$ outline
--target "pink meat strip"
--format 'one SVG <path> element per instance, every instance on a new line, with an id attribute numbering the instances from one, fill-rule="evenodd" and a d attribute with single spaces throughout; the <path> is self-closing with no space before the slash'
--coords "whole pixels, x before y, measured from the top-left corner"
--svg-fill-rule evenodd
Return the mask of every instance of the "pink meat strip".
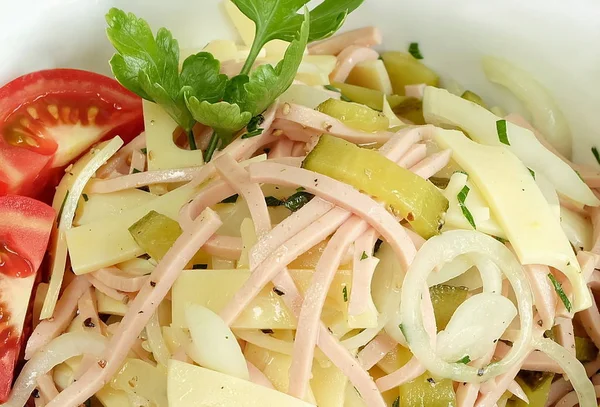
<path id="1" fill-rule="evenodd" d="M 452 151 L 448 149 L 431 155 L 425 158 L 416 164 L 410 167 L 410 171 L 419 176 L 425 179 L 428 179 L 440 171 L 447 166 L 450 161 L 452 155 Z"/>
<path id="2" fill-rule="evenodd" d="M 413 380 L 424 373 L 426 369 L 414 355 L 406 364 L 397 370 L 389 374 L 378 379 L 376 383 L 380 391 L 384 392 L 391 389 Z M 437 330 L 434 311 L 428 287 L 424 287 L 421 307 L 424 327 L 429 336 L 431 345 L 435 350 L 437 334 Z"/>
<path id="3" fill-rule="evenodd" d="M 247 281 L 234 295 L 228 304 L 221 310 L 220 315 L 229 326 L 248 305 L 253 298 L 262 290 L 267 283 L 275 278 L 284 268 L 301 254 L 305 252 L 331 234 L 351 216 L 348 212 L 340 208 L 334 208 L 328 213 L 292 237 L 270 255 L 260 264 L 256 267 L 251 269 L 252 273 Z"/>
<path id="4" fill-rule="evenodd" d="M 130 349 L 162 301 L 185 266 L 206 241 L 210 238 L 222 224 L 218 216 L 214 211 L 207 209 L 194 221 L 194 227 L 185 232 L 179 237 L 160 262 L 152 273 L 150 283 L 142 288 L 130 306 L 100 361 L 92 366 L 79 380 L 59 394 L 56 398 L 49 403 L 47 407 L 76 407 L 85 401 L 103 387 L 120 368 Z"/>
<path id="5" fill-rule="evenodd" d="M 600 172 L 587 166 L 576 164 L 571 161 L 558 152 L 546 139 L 540 132 L 536 129 L 523 117 L 517 114 L 511 113 L 505 117 L 506 120 L 521 127 L 525 128 L 533 132 L 536 137 L 544 147 L 550 151 L 570 166 L 576 171 L 579 172 L 584 181 L 591 188 L 595 188 L 600 187 Z"/>
<path id="6" fill-rule="evenodd" d="M 316 43 L 311 44 L 308 48 L 310 54 L 317 55 L 337 55 L 346 48 L 352 45 L 370 47 L 381 44 L 382 42 L 382 35 L 380 30 L 376 27 L 371 26 L 346 32 Z"/>
<path id="7" fill-rule="evenodd" d="M 203 247 L 202 250 L 208 254 L 221 258 L 229 260 L 239 260 L 243 247 L 242 239 L 234 236 L 215 235 L 209 239 Z"/>
<path id="8" fill-rule="evenodd" d="M 596 270 L 595 269 L 588 281 L 588 285 L 590 289 L 595 290 L 596 290 L 600 289 L 600 271 Z"/>
<path id="9" fill-rule="evenodd" d="M 398 165 L 403 168 L 409 168 L 415 165 L 424 159 L 425 159 L 427 153 L 427 149 L 425 144 L 415 144 L 409 149 L 407 153 L 400 158 L 397 162 Z"/>
<path id="10" fill-rule="evenodd" d="M 415 144 L 423 140 L 424 134 L 427 130 L 423 127 L 402 129 L 397 132 L 390 140 L 379 149 L 379 153 L 383 155 L 391 161 L 398 162 L 411 148 Z"/>
<path id="11" fill-rule="evenodd" d="M 550 270 L 548 266 L 542 265 L 525 265 L 523 267 L 527 278 L 532 288 L 534 299 L 534 304 L 540 316 L 544 329 L 549 329 L 553 327 L 556 313 L 556 308 L 557 302 L 556 293 L 548 277 Z"/>
<path id="12" fill-rule="evenodd" d="M 367 311 L 369 303 L 372 303 L 371 294 L 371 284 L 372 278 L 379 260 L 373 257 L 374 251 L 374 246 L 378 238 L 377 232 L 373 229 L 369 228 L 357 239 L 354 245 L 352 284 L 348 306 L 348 315 L 359 315 Z"/>
<path id="13" fill-rule="evenodd" d="M 596 347 L 600 348 L 600 312 L 593 294 L 590 289 L 592 301 L 592 306 L 589 308 L 578 313 L 577 316 L 587 334 L 595 345 Z"/>
<path id="14" fill-rule="evenodd" d="M 269 154 L 269 158 L 277 158 L 291 156 L 292 154 L 292 150 L 294 146 L 294 142 L 286 137 L 280 137 L 279 139 L 271 149 Z"/>
<path id="15" fill-rule="evenodd" d="M 126 304 L 129 300 L 129 297 L 124 293 L 118 291 L 110 287 L 99 280 L 91 274 L 84 275 L 89 281 L 96 289 L 112 299 L 119 301 Z"/>
<path id="16" fill-rule="evenodd" d="M 47 373 L 37 378 L 38 387 L 40 394 L 46 403 L 48 402 L 58 395 L 59 393 L 54 383 L 51 373 Z"/>
<path id="17" fill-rule="evenodd" d="M 266 377 L 262 371 L 261 371 L 255 366 L 250 362 L 246 361 L 250 377 L 250 381 L 258 385 L 271 389 L 275 389 L 273 385 L 270 380 Z"/>
<path id="18" fill-rule="evenodd" d="M 146 142 L 145 133 L 141 133 L 129 143 L 123 147 L 116 153 L 95 173 L 98 178 L 107 178 L 113 174 L 117 173 L 120 174 L 127 174 L 129 169 L 129 164 L 128 162 L 131 156 L 134 151 L 139 151 L 146 146 Z"/>
<path id="19" fill-rule="evenodd" d="M 425 84 L 416 84 L 412 85 L 405 85 L 405 96 L 410 97 L 412 97 L 421 100 L 423 99 L 425 89 L 427 85 Z"/>
<path id="20" fill-rule="evenodd" d="M 480 383 L 459 383 L 459 384 L 456 390 L 456 398 L 458 407 L 472 407 L 474 406 L 480 391 L 482 384 Z M 495 349 L 495 345 L 485 356 L 479 359 L 472 362 L 471 365 L 475 367 L 480 368 L 488 364 L 491 360 L 493 356 Z"/>
<path id="21" fill-rule="evenodd" d="M 292 151 L 291 155 L 294 157 L 302 157 L 306 156 L 307 152 L 306 151 L 306 143 L 302 142 L 295 142 Z"/>
<path id="22" fill-rule="evenodd" d="M 90 193 L 110 193 L 128 189 L 141 187 L 159 183 L 174 183 L 190 181 L 200 173 L 200 168 L 196 167 L 191 168 L 173 169 L 160 170 L 135 173 L 114 178 L 103 180 L 97 179 L 90 181 L 86 189 Z"/>
<path id="23" fill-rule="evenodd" d="M 374 406 L 386 406 L 381 396 L 368 373 L 357 364 L 355 359 L 327 330 L 324 324 L 319 321 L 319 341 L 318 345 L 334 364 L 347 375 L 349 379 L 359 390 L 367 402 Z M 248 175 L 231 157 L 224 156 L 216 161 L 217 170 L 222 174 L 227 174 L 227 179 L 239 194 L 248 202 L 253 202 L 263 207 L 257 209 L 252 213 L 257 235 L 266 237 L 271 227 L 269 216 L 262 192 L 258 184 L 249 184 Z M 284 293 L 283 300 L 298 319 L 301 312 L 303 300 L 293 280 L 285 267 L 288 262 L 277 258 L 281 272 L 273 278 L 274 285 Z M 265 270 L 259 268 L 254 270 L 251 278 Z M 244 286 L 240 291 L 245 290 Z M 301 219 L 297 223 L 302 223 Z M 292 234 L 288 231 L 288 236 Z"/>
<path id="24" fill-rule="evenodd" d="M 278 110 L 276 115 L 277 119 L 283 119 L 294 122 L 317 131 L 327 133 L 341 138 L 356 144 L 386 143 L 392 137 L 393 133 L 383 131 L 371 133 L 353 129 L 347 126 L 340 121 L 330 116 L 307 107 L 295 104 L 284 103 Z M 297 141 L 310 141 L 308 140 L 294 140 Z"/>
<path id="25" fill-rule="evenodd" d="M 355 45 L 351 45 L 339 53 L 336 66 L 329 76 L 330 81 L 335 82 L 345 82 L 351 72 L 358 63 L 369 61 L 376 61 L 379 57 L 379 53 L 370 48 Z"/>
<path id="26" fill-rule="evenodd" d="M 380 233 L 392 248 L 398 257 L 402 266 L 408 268 L 416 253 L 416 250 L 404 228 L 400 225 L 397 219 L 371 198 L 348 185 L 318 173 L 304 169 L 266 162 L 251 164 L 248 168 L 251 181 L 256 182 L 276 184 L 286 186 L 303 186 L 307 191 L 324 199 L 361 217 Z"/>
<path id="27" fill-rule="evenodd" d="M 553 405 L 555 403 L 573 389 L 572 383 L 564 378 L 560 378 L 552 383 L 546 405 L 547 406 Z M 589 362 L 584 365 L 586 372 L 589 377 L 595 374 L 600 368 L 600 354 L 595 361 Z"/>
<path id="28" fill-rule="evenodd" d="M 291 121 L 283 119 L 276 119 L 273 124 L 273 127 L 277 129 L 273 134 L 279 134 L 279 132 L 284 135 L 289 139 L 296 142 L 301 142 L 308 143 L 312 138 L 317 137 L 322 133 L 317 130 L 306 127 L 298 123 Z"/>
<path id="29" fill-rule="evenodd" d="M 358 353 L 357 357 L 363 368 L 369 370 L 385 357 L 385 355 L 395 349 L 398 343 L 385 332 L 381 332 Z"/>
<path id="30" fill-rule="evenodd" d="M 143 285 L 147 282 L 148 278 L 147 276 L 131 276 L 115 267 L 109 267 L 100 269 L 92 273 L 93 277 L 106 286 L 114 290 L 125 292 L 136 292 L 140 290 Z"/>
<path id="31" fill-rule="evenodd" d="M 97 307 L 96 302 L 96 298 L 90 286 L 78 300 L 78 309 L 79 313 L 78 315 L 83 317 L 84 321 L 88 321 L 92 323 L 84 325 L 86 329 L 101 334 L 100 325 L 100 319 L 98 315 Z"/>
<path id="32" fill-rule="evenodd" d="M 131 157 L 131 162 L 129 172 L 129 174 L 132 174 L 136 172 L 142 172 L 145 170 L 146 160 L 146 155 L 144 154 L 139 150 L 134 150 Z"/>
<path id="33" fill-rule="evenodd" d="M 306 300 L 303 304 L 297 326 L 296 337 L 294 342 L 290 372 L 290 379 L 289 394 L 299 399 L 303 399 L 308 386 L 322 309 L 328 292 L 343 255 L 351 244 L 367 230 L 368 224 L 357 216 L 353 216 L 341 226 L 332 237 L 316 265 L 313 277 L 305 295 Z"/>
<path id="34" fill-rule="evenodd" d="M 555 322 L 556 326 L 556 330 L 555 330 L 557 342 L 567 350 L 574 356 L 576 348 L 575 345 L 575 337 L 573 329 L 573 323 L 572 319 L 568 318 L 561 317 L 557 317 Z"/>
<path id="35" fill-rule="evenodd" d="M 521 366 L 522 371 L 523 370 L 558 373 L 562 374 L 563 372 L 562 368 L 554 361 L 542 352 L 536 351 L 532 351 L 524 360 Z M 510 350 L 509 346 L 501 342 L 498 342 L 494 356 L 499 359 L 505 357 Z"/>
<path id="36" fill-rule="evenodd" d="M 327 213 L 332 210 L 333 206 L 332 204 L 318 198 L 314 198 L 298 211 L 294 212 L 280 223 L 274 227 L 270 233 L 261 239 L 250 249 L 249 256 L 250 269 L 254 270 L 274 252 L 288 240 L 290 236 L 294 236 L 309 226 Z"/>
<path id="37" fill-rule="evenodd" d="M 573 407 L 579 404 L 578 394 L 574 391 L 572 391 L 559 400 L 555 405 L 555 407 Z M 600 398 L 600 385 L 595 385 L 594 387 L 597 399 L 598 398 Z"/>
<path id="38" fill-rule="evenodd" d="M 581 251 L 577 253 L 577 259 L 580 266 L 582 270 L 582 276 L 585 280 L 589 282 L 591 280 L 600 259 L 600 255 L 590 252 L 585 251 Z"/>
<path id="39" fill-rule="evenodd" d="M 593 253 L 600 255 L 600 207 L 593 207 L 589 209 L 589 215 L 591 219 L 592 223 L 593 231 L 593 243 L 591 251 Z"/>
<path id="40" fill-rule="evenodd" d="M 40 349 L 64 332 L 76 314 L 79 299 L 92 284 L 83 276 L 78 276 L 66 287 L 58 302 L 52 318 L 41 321 L 31 335 L 27 343 L 25 351 L 25 359 L 28 360 Z"/>

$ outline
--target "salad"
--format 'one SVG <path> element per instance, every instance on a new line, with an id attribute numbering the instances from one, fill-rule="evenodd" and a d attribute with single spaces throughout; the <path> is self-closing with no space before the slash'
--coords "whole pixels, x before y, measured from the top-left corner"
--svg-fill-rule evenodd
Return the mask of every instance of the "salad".
<path id="1" fill-rule="evenodd" d="M 443 407 L 597 406 L 600 395 L 600 314 L 594 296 L 600 284 L 600 170 L 570 162 L 572 139 L 568 123 L 550 94 L 531 75 L 508 62 L 489 56 L 482 60 L 487 79 L 512 91 L 527 107 L 530 118 L 488 104 L 475 93 L 437 76 L 416 41 L 404 51 L 382 51 L 382 36 L 376 26 L 335 34 L 363 0 L 326 0 L 310 10 L 303 1 L 225 0 L 224 7 L 242 42 L 216 40 L 197 50 L 181 49 L 166 27 L 154 32 L 144 19 L 113 7 L 106 15 L 108 39 L 116 50 L 109 64 L 116 80 L 83 70 L 57 69 L 25 74 L 0 89 L 0 406 L 192 407 L 196 406 Z M 600 165 L 600 152 L 590 150 Z"/>

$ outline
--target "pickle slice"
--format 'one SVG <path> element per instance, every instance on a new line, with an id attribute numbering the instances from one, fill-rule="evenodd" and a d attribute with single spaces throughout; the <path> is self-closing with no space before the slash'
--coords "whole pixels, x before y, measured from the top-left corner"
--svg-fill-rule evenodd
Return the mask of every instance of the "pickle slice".
<path id="1" fill-rule="evenodd" d="M 348 126 L 361 131 L 369 132 L 384 131 L 389 128 L 389 119 L 382 114 L 364 105 L 333 99 L 329 99 L 317 106 L 317 110 L 341 121 Z"/>

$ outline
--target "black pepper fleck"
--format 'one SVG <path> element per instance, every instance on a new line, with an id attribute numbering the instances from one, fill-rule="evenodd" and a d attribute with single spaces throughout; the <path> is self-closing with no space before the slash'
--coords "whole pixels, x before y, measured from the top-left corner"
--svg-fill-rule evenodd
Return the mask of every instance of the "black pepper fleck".
<path id="1" fill-rule="evenodd" d="M 156 282 L 152 281 L 150 281 L 150 285 L 153 287 L 157 286 L 156 285 Z"/>
<path id="2" fill-rule="evenodd" d="M 94 328 L 96 326 L 92 320 L 92 318 L 86 318 L 84 322 L 84 326 L 88 328 Z"/>
<path id="3" fill-rule="evenodd" d="M 275 286 L 273 289 L 273 292 L 279 296 L 281 296 L 285 295 L 285 293 L 277 288 Z"/>
<path id="4" fill-rule="evenodd" d="M 484 369 L 482 368 L 478 370 L 477 375 L 480 377 L 484 375 Z"/>

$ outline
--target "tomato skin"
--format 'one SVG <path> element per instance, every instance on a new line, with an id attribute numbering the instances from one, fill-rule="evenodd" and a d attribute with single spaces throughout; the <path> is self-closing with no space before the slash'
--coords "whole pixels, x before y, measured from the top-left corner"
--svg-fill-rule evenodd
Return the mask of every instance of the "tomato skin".
<path id="1" fill-rule="evenodd" d="M 43 261 L 50 235 L 54 225 L 56 214 L 55 210 L 48 205 L 28 197 L 8 195 L 0 197 L 0 403 L 5 402 L 11 390 L 15 367 L 20 355 L 21 346 L 24 341 L 24 324 L 29 308 L 29 301 L 37 273 Z"/>
<path id="2" fill-rule="evenodd" d="M 0 88 L 0 195 L 13 194 L 35 197 L 48 197 L 62 174 L 61 170 L 99 141 L 118 135 L 127 143 L 143 130 L 143 112 L 140 98 L 124 88 L 115 80 L 96 73 L 73 69 L 51 69 L 32 73 L 19 77 Z"/>

